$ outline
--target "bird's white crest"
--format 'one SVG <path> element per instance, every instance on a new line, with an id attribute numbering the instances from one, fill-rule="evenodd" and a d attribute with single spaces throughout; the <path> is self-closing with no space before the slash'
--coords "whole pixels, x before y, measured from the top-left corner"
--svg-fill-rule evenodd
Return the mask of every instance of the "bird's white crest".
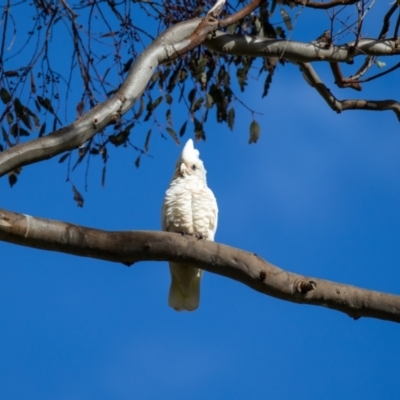
<path id="1" fill-rule="evenodd" d="M 181 158 L 183 162 L 195 162 L 199 160 L 199 152 L 198 150 L 194 148 L 193 140 L 189 139 L 183 148 L 180 159 Z"/>
<path id="2" fill-rule="evenodd" d="M 163 231 L 178 232 L 184 234 L 195 235 L 200 238 L 208 240 L 214 240 L 218 217 L 218 207 L 212 191 L 207 187 L 206 174 L 203 164 L 199 157 L 199 151 L 195 149 L 192 139 L 188 139 L 178 159 L 172 181 L 166 193 L 162 210 L 162 227 Z M 186 264 L 170 263 L 171 276 L 172 280 L 169 295 L 169 305 L 177 311 L 186 310 L 193 311 L 199 306 L 200 282 L 203 271 Z"/>

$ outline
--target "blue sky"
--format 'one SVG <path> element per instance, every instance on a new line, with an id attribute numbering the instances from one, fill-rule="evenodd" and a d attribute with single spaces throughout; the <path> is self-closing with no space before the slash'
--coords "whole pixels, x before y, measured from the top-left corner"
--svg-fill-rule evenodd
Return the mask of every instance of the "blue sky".
<path id="1" fill-rule="evenodd" d="M 237 282 L 209 273 L 203 277 L 200 309 L 192 313 L 177 313 L 167 307 L 169 276 L 167 263 L 141 263 L 130 268 L 111 263 L 25 248 L 0 242 L 1 266 L 0 281 L 0 396 L 5 399 L 137 399 L 271 398 L 376 399 L 400 398 L 399 324 L 369 319 L 354 321 L 343 314 L 319 307 L 291 304 L 262 295 Z M 242 98 L 263 115 L 257 117 L 263 131 L 257 145 L 247 145 L 250 115 L 238 106 L 234 132 L 213 123 L 206 128 L 207 141 L 197 145 L 208 172 L 208 183 L 216 195 L 220 211 L 216 241 L 253 252 L 286 270 L 399 295 L 400 269 L 399 236 L 400 228 L 400 125 L 393 113 L 351 112 L 336 115 L 301 78 L 296 67 L 289 65 L 279 69 L 268 97 L 260 101 L 261 89 L 256 81 Z M 134 167 L 135 154 L 129 147 L 111 151 L 105 188 L 100 187 L 101 163 L 94 159 L 90 168 L 89 191 L 83 192 L 83 169 L 77 170 L 71 178 L 85 197 L 84 209 L 75 206 L 70 185 L 65 183 L 66 169 L 55 159 L 24 168 L 17 185 L 9 189 L 7 179 L 0 180 L 1 207 L 17 212 L 110 230 L 159 229 L 161 204 L 180 150 L 171 140 L 154 135 L 150 146 L 151 157 L 143 158 L 139 170 Z M 400 79 L 394 74 L 364 88 L 361 98 L 396 98 Z M 359 93 L 334 88 L 331 79 L 327 82 L 339 98 L 355 98 Z M 136 125 L 133 138 L 140 144 L 147 131 Z M 304 26 L 298 39 L 313 37 Z M 329 75 L 322 66 L 317 66 L 318 72 L 328 79 Z M 178 130 L 182 123 L 177 115 L 175 122 Z M 189 128 L 184 139 L 193 135 Z"/>

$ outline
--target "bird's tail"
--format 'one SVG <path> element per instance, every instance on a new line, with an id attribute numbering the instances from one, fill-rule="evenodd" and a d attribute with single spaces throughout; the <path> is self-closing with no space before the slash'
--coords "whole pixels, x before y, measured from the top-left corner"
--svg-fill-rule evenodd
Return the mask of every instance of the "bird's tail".
<path id="1" fill-rule="evenodd" d="M 197 309 L 199 305 L 200 295 L 200 283 L 203 271 L 183 264 L 175 263 L 170 263 L 171 279 L 172 279 L 169 294 L 169 298 L 168 302 L 170 307 L 174 308 L 177 311 L 181 311 L 185 310 L 189 311 L 193 311 Z"/>

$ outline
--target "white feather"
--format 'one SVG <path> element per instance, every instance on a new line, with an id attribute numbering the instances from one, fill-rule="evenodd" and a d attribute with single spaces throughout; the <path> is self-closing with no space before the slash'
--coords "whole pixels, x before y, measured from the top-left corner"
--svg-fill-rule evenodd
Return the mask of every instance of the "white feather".
<path id="1" fill-rule="evenodd" d="M 193 142 L 190 138 L 184 147 L 176 165 L 175 172 L 169 187 L 166 193 L 162 210 L 162 230 L 167 231 L 201 236 L 205 239 L 213 241 L 217 227 L 218 215 L 218 209 L 215 197 L 211 190 L 207 187 L 206 174 L 203 163 L 199 157 L 199 151 L 194 148 Z M 186 264 L 170 263 L 171 278 L 172 280 L 169 295 L 169 305 L 176 310 L 194 310 L 199 306 L 200 282 L 203 271 Z"/>

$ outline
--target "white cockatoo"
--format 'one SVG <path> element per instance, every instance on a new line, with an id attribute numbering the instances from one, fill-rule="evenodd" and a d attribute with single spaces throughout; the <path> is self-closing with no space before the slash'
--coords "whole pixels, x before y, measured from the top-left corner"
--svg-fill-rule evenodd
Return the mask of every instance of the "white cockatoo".
<path id="1" fill-rule="evenodd" d="M 218 207 L 213 192 L 207 187 L 206 172 L 203 163 L 199 158 L 199 151 L 194 148 L 193 142 L 190 138 L 185 145 L 177 162 L 172 180 L 166 193 L 162 209 L 162 229 L 166 231 L 192 235 L 205 239 L 213 241 L 217 226 L 218 214 Z M 203 271 L 185 264 L 169 262 L 172 281 L 169 293 L 169 306 L 178 311 L 186 310 L 193 311 L 199 307 L 200 283 Z"/>

